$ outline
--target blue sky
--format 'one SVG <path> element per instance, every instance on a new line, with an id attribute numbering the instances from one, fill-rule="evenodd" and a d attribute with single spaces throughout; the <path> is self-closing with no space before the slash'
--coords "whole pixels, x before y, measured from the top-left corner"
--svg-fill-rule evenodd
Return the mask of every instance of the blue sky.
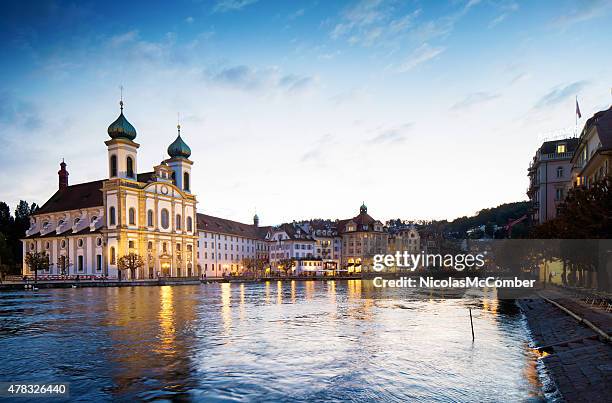
<path id="1" fill-rule="evenodd" d="M 375 218 L 452 218 L 506 202 L 525 199 L 527 165 L 543 139 L 574 134 L 574 97 L 578 95 L 584 118 L 612 103 L 611 1 L 544 1 L 532 2 L 479 0 L 421 1 L 309 1 L 221 0 L 160 2 L 81 2 L 45 1 L 4 3 L 0 15 L 0 132 L 5 173 L 0 177 L 1 199 L 14 205 L 20 198 L 41 204 L 56 190 L 59 160 L 66 158 L 71 184 L 102 178 L 106 173 L 106 128 L 118 115 L 119 85 L 124 85 L 125 114 L 138 131 L 139 171 L 147 171 L 165 157 L 166 149 L 176 136 L 177 111 L 181 113 L 182 135 L 192 149 L 194 193 L 198 194 L 199 211 L 248 222 L 256 209 L 264 225 L 311 217 L 345 218 L 354 215 L 363 200 Z"/>

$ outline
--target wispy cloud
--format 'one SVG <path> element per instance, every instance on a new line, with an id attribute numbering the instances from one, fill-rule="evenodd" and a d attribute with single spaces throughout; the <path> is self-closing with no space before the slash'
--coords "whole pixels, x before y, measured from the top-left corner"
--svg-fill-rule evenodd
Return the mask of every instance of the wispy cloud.
<path id="1" fill-rule="evenodd" d="M 124 33 L 118 34 L 110 38 L 109 44 L 114 47 L 118 47 L 123 45 L 127 43 L 133 42 L 138 39 L 139 34 L 138 30 L 132 30 Z"/>
<path id="2" fill-rule="evenodd" d="M 402 63 L 397 70 L 399 72 L 406 72 L 412 69 L 421 64 L 433 59 L 445 51 L 445 47 L 431 47 L 428 43 L 424 43 L 414 50 Z"/>
<path id="3" fill-rule="evenodd" d="M 209 75 L 209 79 L 216 83 L 247 91 L 254 91 L 281 90 L 292 93 L 302 92 L 312 87 L 316 84 L 317 80 L 316 76 L 307 76 L 289 73 L 285 75 L 278 67 L 256 68 L 245 65 L 239 65 L 228 67 Z"/>
<path id="4" fill-rule="evenodd" d="M 575 96 L 584 88 L 589 84 L 587 80 L 581 80 L 564 85 L 560 85 L 553 88 L 547 93 L 533 106 L 537 109 L 553 106 Z"/>
<path id="5" fill-rule="evenodd" d="M 402 143 L 406 141 L 408 132 L 411 130 L 414 124 L 411 122 L 394 127 L 390 128 L 379 129 L 377 134 L 373 137 L 368 140 L 367 143 L 372 144 L 393 144 Z"/>
<path id="6" fill-rule="evenodd" d="M 333 140 L 333 136 L 330 134 L 325 134 L 318 139 L 311 149 L 310 149 L 303 154 L 300 159 L 302 163 L 313 162 L 319 163 L 322 162 L 325 148 L 331 144 Z"/>
<path id="7" fill-rule="evenodd" d="M 398 16 L 398 12 L 395 6 L 392 2 L 381 0 L 362 0 L 352 6 L 345 9 L 342 13 L 340 21 L 335 25 L 330 34 L 333 39 L 338 39 L 344 37 L 352 44 L 360 44 L 364 46 L 370 46 L 377 43 L 382 43 L 407 30 L 413 25 L 414 21 L 422 11 L 417 9 Z"/>
<path id="8" fill-rule="evenodd" d="M 551 23 L 552 27 L 565 29 L 575 24 L 587 21 L 594 18 L 606 16 L 612 9 L 612 1 L 608 0 L 581 0 L 576 2 L 575 6 L 569 11 L 556 17 Z"/>
<path id="9" fill-rule="evenodd" d="M 479 92 L 474 92 L 469 94 L 464 98 L 453 105 L 452 105 L 450 109 L 456 111 L 461 110 L 468 109 L 476 105 L 485 103 L 492 100 L 500 97 L 500 94 L 481 91 Z"/>
<path id="10" fill-rule="evenodd" d="M 259 0 L 218 0 L 213 8 L 213 12 L 221 12 L 219 13 L 234 11 L 238 11 L 244 8 L 257 2 Z"/>
<path id="11" fill-rule="evenodd" d="M 30 102 L 20 99 L 12 93 L 7 91 L 2 91 L 0 94 L 0 125 L 15 126 L 30 130 L 39 128 L 42 124 L 42 118 L 41 118 L 37 108 Z"/>
<path id="12" fill-rule="evenodd" d="M 447 37 L 454 29 L 456 24 L 474 7 L 479 4 L 481 0 L 469 0 L 457 11 L 433 20 L 426 21 L 417 26 L 411 33 L 412 36 L 419 41 L 424 42 L 430 41 L 434 39 Z"/>
<path id="13" fill-rule="evenodd" d="M 500 14 L 490 21 L 488 25 L 489 29 L 493 28 L 501 23 L 514 12 L 518 11 L 519 7 L 518 3 L 511 1 L 512 2 L 502 3 L 499 6 L 500 10 Z"/>
<path id="14" fill-rule="evenodd" d="M 527 72 L 523 72 L 517 74 L 510 80 L 509 85 L 513 85 L 523 81 L 528 80 L 531 76 L 531 74 Z"/>

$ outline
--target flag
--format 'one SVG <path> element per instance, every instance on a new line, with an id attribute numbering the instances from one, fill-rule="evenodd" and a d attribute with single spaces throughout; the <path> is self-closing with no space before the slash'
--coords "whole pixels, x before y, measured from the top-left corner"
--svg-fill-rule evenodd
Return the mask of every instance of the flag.
<path id="1" fill-rule="evenodd" d="M 577 99 L 576 97 L 576 114 L 578 118 L 581 118 L 581 113 Z"/>

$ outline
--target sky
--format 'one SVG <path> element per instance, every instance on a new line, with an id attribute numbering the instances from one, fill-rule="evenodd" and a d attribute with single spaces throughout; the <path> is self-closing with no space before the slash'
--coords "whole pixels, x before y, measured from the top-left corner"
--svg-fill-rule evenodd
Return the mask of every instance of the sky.
<path id="1" fill-rule="evenodd" d="M 376 219 L 451 219 L 504 203 L 526 199 L 528 163 L 543 140 L 574 135 L 576 95 L 584 118 L 578 121 L 578 130 L 593 113 L 612 105 L 612 1 L 514 1 L 498 0 L 402 1 L 380 0 L 344 1 L 303 1 L 234 0 L 154 2 L 92 1 L 42 1 L 3 3 L 0 18 L 0 157 L 5 171 L 0 176 L 0 199 L 14 207 L 20 199 L 42 204 L 57 190 L 59 161 L 66 159 L 71 185 L 107 177 L 106 129 L 119 113 L 120 86 L 124 86 L 125 115 L 137 130 L 139 172 L 146 172 L 166 157 L 166 148 L 175 138 L 179 113 L 182 136 L 193 152 L 192 191 L 197 195 L 199 212 L 250 223 L 256 211 L 263 226 L 316 217 L 347 218 L 356 215 L 363 201 Z"/>

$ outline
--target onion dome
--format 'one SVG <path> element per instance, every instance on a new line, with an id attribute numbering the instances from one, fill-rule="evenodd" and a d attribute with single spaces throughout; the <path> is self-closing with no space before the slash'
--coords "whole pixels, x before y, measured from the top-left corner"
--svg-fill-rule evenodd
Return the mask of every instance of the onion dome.
<path id="1" fill-rule="evenodd" d="M 118 118 L 109 126 L 107 131 L 109 136 L 113 139 L 120 138 L 126 139 L 132 141 L 135 139 L 137 134 L 135 128 L 128 121 L 123 114 L 123 100 L 120 103 L 121 112 Z"/>
<path id="2" fill-rule="evenodd" d="M 183 158 L 187 159 L 191 156 L 191 151 L 188 145 L 182 140 L 180 133 L 180 125 L 177 125 L 178 131 L 178 135 L 174 142 L 168 147 L 167 152 L 171 158 Z"/>
<path id="3" fill-rule="evenodd" d="M 367 213 L 367 205 L 366 207 L 365 202 L 363 202 L 360 208 L 360 213 Z"/>

